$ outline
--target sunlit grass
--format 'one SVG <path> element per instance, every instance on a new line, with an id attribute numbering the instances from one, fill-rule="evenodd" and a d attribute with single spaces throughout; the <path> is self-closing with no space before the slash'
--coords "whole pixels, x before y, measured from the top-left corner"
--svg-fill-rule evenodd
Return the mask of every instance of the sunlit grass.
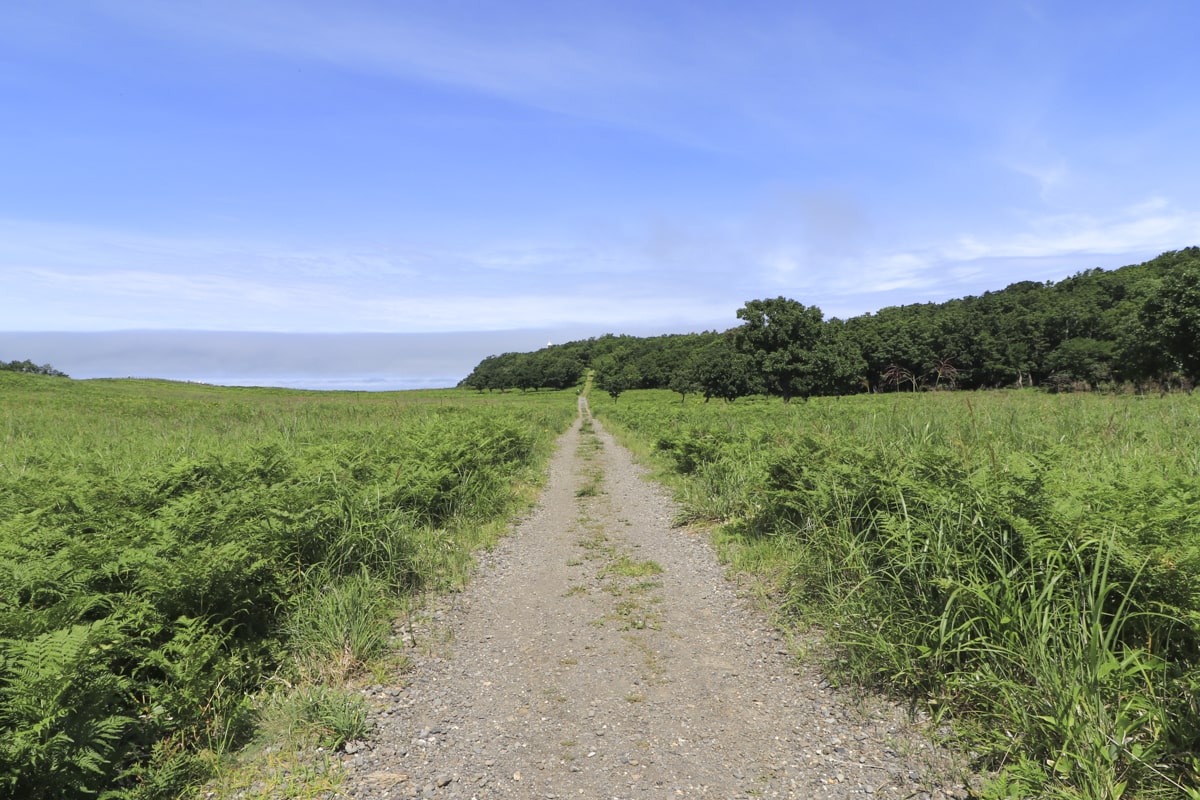
<path id="1" fill-rule="evenodd" d="M 555 438 L 576 416 L 574 392 L 480 395 L 458 390 L 370 393 L 227 388 L 160 381 L 76 381 L 0 372 L 0 692 L 0 791 L 30 798 L 123 797 L 120 787 L 155 786 L 160 796 L 175 796 L 253 736 L 255 713 L 250 697 L 287 697 L 262 713 L 299 708 L 297 737 L 318 737 L 328 749 L 361 730 L 361 705 L 336 688 L 349 677 L 375 674 L 394 662 L 391 617 L 412 593 L 456 589 L 468 578 L 475 551 L 495 543 L 512 515 L 532 503 Z M 268 680 L 292 687 L 284 695 L 269 691 Z M 48 694 L 49 674 L 59 688 Z"/>
<path id="2" fill-rule="evenodd" d="M 627 392 L 617 404 L 595 396 L 593 410 L 671 484 L 684 507 L 680 523 L 718 526 L 714 540 L 729 564 L 758 576 L 764 599 L 778 604 L 780 618 L 821 624 L 836 646 L 838 674 L 910 698 L 956 728 L 985 766 L 999 771 L 988 795 L 1087 797 L 1194 795 L 1200 783 L 1200 704 L 1200 398 L 1192 396 L 1060 395 L 1015 391 L 983 393 L 930 393 L 817 399 L 785 405 L 773 400 L 681 404 L 667 392 Z"/>

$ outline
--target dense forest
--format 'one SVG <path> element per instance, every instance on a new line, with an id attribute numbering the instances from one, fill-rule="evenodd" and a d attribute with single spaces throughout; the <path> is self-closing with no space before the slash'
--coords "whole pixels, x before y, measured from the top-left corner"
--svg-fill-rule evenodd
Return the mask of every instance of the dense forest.
<path id="1" fill-rule="evenodd" d="M 752 394 L 771 394 L 785 399 L 870 392 L 1039 386 L 1056 392 L 1129 386 L 1141 390 L 1193 387 L 1200 376 L 1200 246 L 1164 253 L 1151 261 L 1114 270 L 1090 269 L 1058 282 L 1023 281 L 999 290 L 944 302 L 897 306 L 845 320 L 825 318 L 820 309 L 783 297 L 748 301 L 736 313 L 742 324 L 723 332 L 642 337 L 609 335 L 547 347 L 532 353 L 508 353 L 485 358 L 460 385 L 480 390 L 563 388 L 575 385 L 590 368 L 597 386 L 615 397 L 627 389 L 660 388 L 729 400 Z"/>

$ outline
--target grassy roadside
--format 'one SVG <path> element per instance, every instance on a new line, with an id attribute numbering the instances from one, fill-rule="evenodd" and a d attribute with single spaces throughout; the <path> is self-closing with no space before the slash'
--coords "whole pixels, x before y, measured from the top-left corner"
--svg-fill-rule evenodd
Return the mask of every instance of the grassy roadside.
<path id="1" fill-rule="evenodd" d="M 319 796 L 335 778 L 335 748 L 361 735 L 366 706 L 345 682 L 402 667 L 391 661 L 394 616 L 422 592 L 454 589 L 465 577 L 474 551 L 495 541 L 514 511 L 530 503 L 555 437 L 575 418 L 574 393 L 476 395 L 457 391 L 366 394 L 223 388 L 151 381 L 74 381 L 13 374 L 0 377 L 0 798 L 150 798 L 179 796 L 216 773 L 204 796 Z M 258 753 L 240 766 L 231 754 Z"/>
<path id="2" fill-rule="evenodd" d="M 843 677 L 908 698 L 957 730 L 963 747 L 978 753 L 980 766 L 996 772 L 988 797 L 1197 797 L 1200 738 L 1200 656 L 1200 488 L 1200 408 L 1193 397 L 1150 398 L 996 393 L 841 398 L 800 403 L 685 404 L 666 392 L 628 392 L 616 402 L 594 397 L 593 411 L 674 486 L 688 520 L 715 525 L 718 545 L 735 566 L 759 576 L 780 617 L 794 624 L 821 622 L 838 650 L 834 667 Z"/>

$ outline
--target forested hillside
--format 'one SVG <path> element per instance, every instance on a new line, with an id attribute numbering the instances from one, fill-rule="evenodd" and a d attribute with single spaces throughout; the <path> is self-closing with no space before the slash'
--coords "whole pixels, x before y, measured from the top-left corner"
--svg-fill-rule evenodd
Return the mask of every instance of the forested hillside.
<path id="1" fill-rule="evenodd" d="M 820 309 L 785 297 L 747 301 L 736 313 L 742 324 L 726 331 L 642 338 L 610 335 L 548 347 L 532 353 L 509 353 L 485 358 L 460 385 L 481 390 L 563 388 L 576 384 L 587 368 L 594 369 L 597 387 L 615 396 L 626 390 L 657 388 L 726 399 L 765 393 L 785 398 L 875 392 L 1039 386 L 1058 391 L 1129 385 L 1142 389 L 1192 387 L 1200 375 L 1200 247 L 1193 246 L 1116 270 L 1089 269 L 1059 282 L 1018 282 L 1003 289 L 943 302 L 890 307 L 847 320 L 825 318 Z"/>

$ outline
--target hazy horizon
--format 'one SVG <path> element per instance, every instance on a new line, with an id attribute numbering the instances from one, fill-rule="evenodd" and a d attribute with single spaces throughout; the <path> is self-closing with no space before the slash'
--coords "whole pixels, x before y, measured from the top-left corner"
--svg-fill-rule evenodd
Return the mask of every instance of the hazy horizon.
<path id="1" fill-rule="evenodd" d="M 15 331 L 189 331 L 403 334 L 578 329 L 587 334 L 730 328 L 743 301 L 784 295 L 842 318 L 893 305 L 941 301 L 1028 280 L 1060 279 L 1084 269 L 1123 267 L 1195 243 L 1200 227 L 1200 159 L 1191 157 L 1200 126 L 1194 103 L 1200 5 L 1183 0 L 888 4 L 865 0 L 830 3 L 612 0 L 602 4 L 380 2 L 76 0 L 70 3 L 0 3 L 0 153 L 0 329 Z M 487 348 L 425 364 L 398 363 L 394 370 L 446 381 Z M 200 352 L 187 373 L 218 377 Z"/>
<path id="2" fill-rule="evenodd" d="M 412 334 L 376 333 L 291 333 L 203 331 L 0 332 L 0 361 L 29 360 L 39 365 L 48 364 L 76 379 L 109 378 L 152 378 L 231 386 L 257 386 L 325 390 L 382 391 L 454 387 L 485 357 L 506 352 L 528 352 L 546 346 L 603 335 L 582 330 L 558 329 Z"/>
<path id="3" fill-rule="evenodd" d="M 632 325 L 622 330 L 582 325 L 524 329 L 406 333 L 376 332 L 300 332 L 143 329 L 96 331 L 0 331 L 0 361 L 29 360 L 39 365 L 48 364 L 76 379 L 109 378 L 154 378 L 226 386 L 257 386 L 318 390 L 383 391 L 454 387 L 485 357 L 508 352 L 531 352 L 546 346 L 597 337 L 607 334 L 643 336 L 727 330 L 740 324 L 735 312 L 746 300 L 730 307 L 727 318 L 711 325 Z M 918 299 L 912 302 L 942 302 L 969 294 Z M 1043 280 L 1057 282 L 1076 272 L 1052 275 Z M 1002 290 L 1007 284 L 981 288 L 977 293 Z M 1109 268 L 1093 264 L 1079 269 Z M 876 313 L 879 307 L 861 313 Z"/>

